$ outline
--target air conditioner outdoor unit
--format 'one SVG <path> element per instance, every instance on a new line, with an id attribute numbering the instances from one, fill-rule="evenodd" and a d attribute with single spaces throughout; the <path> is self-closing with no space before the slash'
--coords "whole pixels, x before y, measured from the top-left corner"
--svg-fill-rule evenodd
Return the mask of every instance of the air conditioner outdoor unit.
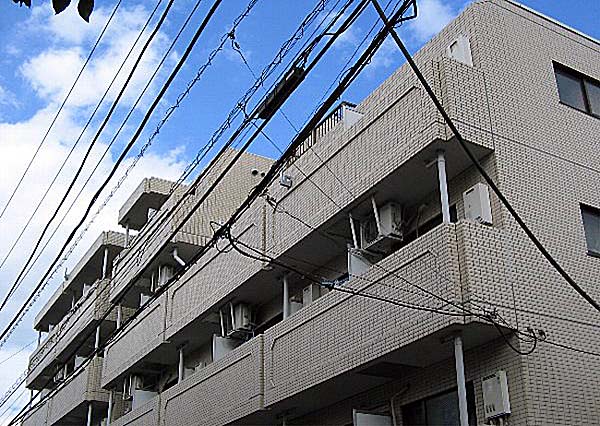
<path id="1" fill-rule="evenodd" d="M 243 303 L 239 303 L 235 305 L 230 305 L 231 313 L 231 327 L 227 334 L 230 337 L 242 337 L 252 332 L 255 326 L 254 319 L 254 313 L 250 305 Z"/>
<path id="2" fill-rule="evenodd" d="M 64 368 L 62 368 L 58 371 L 57 371 L 53 378 L 53 381 L 56 383 L 61 383 L 65 378 L 65 372 Z"/>
<path id="3" fill-rule="evenodd" d="M 321 295 L 321 287 L 315 284 L 311 284 L 303 288 L 302 297 L 302 303 L 304 308 L 309 305 L 318 299 Z"/>
<path id="4" fill-rule="evenodd" d="M 380 223 L 380 229 L 378 229 L 376 218 L 372 216 L 368 219 L 361 222 L 360 232 L 361 242 L 361 249 L 377 252 L 385 251 L 389 249 L 391 244 L 394 240 L 403 240 L 402 210 L 401 206 L 395 203 L 389 203 L 377 209 Z"/>

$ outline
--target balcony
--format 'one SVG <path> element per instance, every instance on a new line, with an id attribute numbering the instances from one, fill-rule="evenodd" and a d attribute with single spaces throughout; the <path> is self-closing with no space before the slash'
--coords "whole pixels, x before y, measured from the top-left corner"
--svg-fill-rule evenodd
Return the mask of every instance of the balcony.
<path id="1" fill-rule="evenodd" d="M 27 378 L 27 387 L 34 389 L 41 389 L 50 381 L 56 372 L 57 368 L 67 362 L 74 354 L 72 353 L 81 342 L 85 340 L 83 347 L 78 350 L 78 354 L 92 351 L 95 339 L 95 329 L 99 326 L 101 338 L 108 335 L 114 328 L 114 323 L 116 319 L 116 311 L 111 312 L 105 321 L 100 321 L 109 308 L 108 295 L 111 280 L 106 279 L 97 281 L 87 293 L 79 301 L 65 318 L 51 330 L 46 338 L 30 356 L 29 371 Z"/>
<path id="2" fill-rule="evenodd" d="M 176 248 L 179 259 L 186 261 L 194 256 L 212 235 L 211 221 L 224 221 L 229 217 L 260 178 L 260 174 L 253 174 L 252 170 L 266 171 L 272 162 L 270 159 L 247 153 L 243 154 L 240 159 L 214 191 L 201 205 L 184 225 L 179 227 L 185 216 L 193 209 L 208 187 L 224 167 L 237 155 L 237 151 L 229 149 L 212 171 L 206 175 L 196 192 L 185 199 L 168 219 L 162 220 L 162 213 L 169 211 L 178 204 L 184 194 L 183 190 L 175 191 L 162 205 L 155 215 L 155 219 L 145 224 L 136 237 L 135 245 L 124 251 L 116 262 L 111 300 L 114 301 L 124 295 L 123 304 L 136 308 L 140 293 L 152 291 L 153 274 L 160 268 L 167 266 L 175 269 L 181 266 L 173 254 Z M 175 235 L 169 241 L 168 238 L 176 231 Z"/>
<path id="3" fill-rule="evenodd" d="M 169 197 L 175 186 L 175 182 L 170 181 L 154 177 L 149 178 L 145 178 L 126 201 L 119 211 L 118 219 L 118 223 L 127 229 L 140 230 L 148 221 L 149 211 L 153 210 L 158 211 Z M 184 185 L 179 187 L 178 191 L 185 190 L 186 186 Z"/>
<path id="4" fill-rule="evenodd" d="M 158 367 L 173 361 L 159 350 L 164 341 L 164 335 L 166 308 L 166 295 L 163 295 L 150 304 L 123 332 L 116 341 L 112 343 L 106 348 L 104 356 L 104 373 L 102 379 L 102 387 L 114 386 L 116 381 L 127 371 L 143 369 L 144 365 Z"/>
<path id="5" fill-rule="evenodd" d="M 111 426 L 159 426 L 160 404 L 160 395 L 147 402 L 143 405 L 133 410 L 111 422 Z"/>
<path id="6" fill-rule="evenodd" d="M 443 342 L 445 338 L 460 330 L 467 350 L 499 337 L 494 327 L 475 318 L 443 315 L 333 291 L 265 332 L 265 407 L 272 410 L 273 414 L 294 410 L 294 416 L 301 416 L 306 406 L 314 410 L 381 384 L 403 372 L 426 367 L 453 356 L 452 346 Z M 497 287 L 507 283 L 507 269 L 503 264 L 504 235 L 500 229 L 463 221 L 456 224 L 442 224 L 381 261 L 359 277 L 351 278 L 346 285 L 353 290 L 414 306 L 452 311 L 458 310 L 427 293 L 433 293 L 449 301 L 468 305 L 471 297 L 495 297 L 504 293 Z M 329 399 L 318 401 L 312 398 L 313 394 L 332 395 Z"/>
<path id="7" fill-rule="evenodd" d="M 188 377 L 181 383 L 165 391 L 161 396 L 161 422 L 168 425 L 183 424 L 189 424 L 213 426 L 227 424 L 247 416 L 262 409 L 263 405 L 263 343 L 262 336 L 257 336 L 250 341 L 235 349 L 224 357 L 205 367 Z"/>
<path id="8" fill-rule="evenodd" d="M 66 280 L 57 289 L 37 315 L 34 322 L 34 328 L 41 332 L 48 332 L 52 326 L 58 324 L 73 307 L 76 302 L 82 297 L 88 286 L 100 279 L 111 277 L 112 271 L 112 262 L 125 246 L 125 235 L 112 231 L 102 232 L 68 275 Z"/>
<path id="9" fill-rule="evenodd" d="M 102 358 L 94 358 L 85 368 L 69 378 L 67 383 L 22 423 L 27 426 L 40 425 L 59 425 L 72 424 L 82 425 L 86 423 L 90 403 L 92 407 L 92 419 L 95 425 L 106 417 L 108 405 L 109 393 L 100 387 L 100 378 L 102 374 Z"/>

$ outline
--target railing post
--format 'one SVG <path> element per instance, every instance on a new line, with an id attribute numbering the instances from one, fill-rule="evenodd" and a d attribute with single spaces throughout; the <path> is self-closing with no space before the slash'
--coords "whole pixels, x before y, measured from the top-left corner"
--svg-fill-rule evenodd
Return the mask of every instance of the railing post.
<path id="1" fill-rule="evenodd" d="M 87 419 L 86 425 L 88 426 L 92 426 L 92 412 L 93 408 L 92 405 L 92 401 L 88 402 Z"/>
<path id="2" fill-rule="evenodd" d="M 282 279 L 283 285 L 283 318 L 284 320 L 289 317 L 290 313 L 289 292 L 288 278 L 288 274 L 287 273 L 283 275 L 283 281 Z"/>
<path id="3" fill-rule="evenodd" d="M 439 184 L 441 207 L 442 213 L 443 223 L 451 223 L 450 217 L 449 202 L 446 168 L 446 163 L 444 151 L 440 150 L 437 153 L 437 163 Z"/>
<path id="4" fill-rule="evenodd" d="M 111 422 L 113 406 L 114 392 L 112 389 L 109 392 L 108 408 L 107 413 L 107 421 L 106 426 L 110 426 Z"/>

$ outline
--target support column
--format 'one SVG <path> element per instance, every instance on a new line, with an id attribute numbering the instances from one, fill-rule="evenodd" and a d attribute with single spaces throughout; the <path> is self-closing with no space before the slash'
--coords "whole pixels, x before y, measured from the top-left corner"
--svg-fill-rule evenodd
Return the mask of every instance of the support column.
<path id="1" fill-rule="evenodd" d="M 462 339 L 459 335 L 454 338 L 454 349 L 458 391 L 460 419 L 460 426 L 469 426 L 468 413 L 466 389 L 466 384 L 464 370 L 463 345 Z"/>
<path id="2" fill-rule="evenodd" d="M 100 326 L 99 324 L 96 328 L 95 338 L 95 342 L 94 349 L 96 350 L 99 348 L 100 344 Z"/>
<path id="3" fill-rule="evenodd" d="M 179 355 L 178 376 L 178 383 L 181 383 L 184 379 L 184 346 L 179 347 Z"/>
<path id="4" fill-rule="evenodd" d="M 288 273 L 284 274 L 282 282 L 283 282 L 283 318 L 284 320 L 290 316 L 289 290 L 288 277 Z"/>
<path id="5" fill-rule="evenodd" d="M 109 251 L 108 247 L 105 247 L 104 252 L 103 262 L 102 271 L 102 279 L 106 279 L 107 278 L 108 268 L 108 263 Z"/>
<path id="6" fill-rule="evenodd" d="M 107 413 L 107 419 L 106 426 L 110 426 L 112 417 L 112 413 L 114 401 L 113 402 L 114 396 L 114 391 L 111 389 L 109 392 L 108 408 Z"/>
<path id="7" fill-rule="evenodd" d="M 86 425 L 88 426 L 92 426 L 92 412 L 93 408 L 92 406 L 92 402 L 88 402 L 87 419 Z"/>
<path id="8" fill-rule="evenodd" d="M 116 327 L 118 330 L 121 326 L 122 318 L 122 307 L 119 303 L 119 305 L 117 305 L 117 314 Z"/>
<path id="9" fill-rule="evenodd" d="M 444 151 L 440 150 L 437 153 L 437 161 L 438 175 L 440 195 L 441 207 L 442 213 L 443 223 L 450 223 L 450 213 L 447 181 L 446 166 L 446 162 L 445 158 Z"/>

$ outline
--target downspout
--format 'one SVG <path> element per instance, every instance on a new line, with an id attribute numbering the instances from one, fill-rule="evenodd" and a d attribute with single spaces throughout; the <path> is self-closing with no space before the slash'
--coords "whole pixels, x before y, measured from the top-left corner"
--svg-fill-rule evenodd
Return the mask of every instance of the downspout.
<path id="1" fill-rule="evenodd" d="M 175 247 L 172 254 L 173 258 L 179 265 L 183 267 L 186 266 L 186 262 L 180 257 L 178 256 L 178 252 L 177 247 Z"/>

